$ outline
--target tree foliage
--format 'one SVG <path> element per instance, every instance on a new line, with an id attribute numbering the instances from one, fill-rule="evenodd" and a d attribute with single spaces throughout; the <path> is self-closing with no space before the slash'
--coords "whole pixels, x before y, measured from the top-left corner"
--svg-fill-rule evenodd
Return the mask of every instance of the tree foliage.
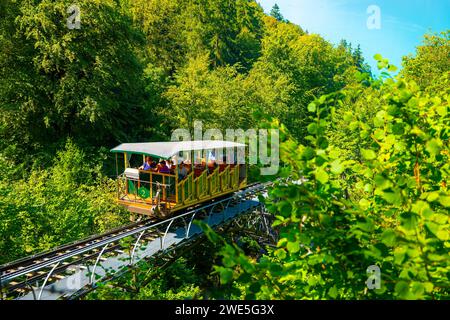
<path id="1" fill-rule="evenodd" d="M 423 88 L 429 87 L 440 81 L 442 74 L 450 70 L 450 31 L 448 30 L 438 34 L 426 34 L 422 45 L 417 47 L 417 54 L 414 56 L 410 55 L 403 58 L 404 69 L 402 70 L 402 74 L 406 77 L 414 80 Z"/>
<path id="2" fill-rule="evenodd" d="M 288 22 L 284 17 L 281 12 L 281 10 L 279 6 L 275 3 L 270 12 L 270 16 L 271 16 L 281 22 Z"/>
<path id="3" fill-rule="evenodd" d="M 146 115 L 142 77 L 142 67 L 135 52 L 137 45 L 142 43 L 140 32 L 132 27 L 131 19 L 120 8 L 115 1 L 78 1 L 82 17 L 82 29 L 70 29 L 65 25 L 68 16 L 66 12 L 72 1 L 7 1 L 6 18 L 1 21 L 9 26 L 0 29 L 1 35 L 0 70 L 1 74 L 0 87 L 1 124 L 0 133 L 2 148 L 7 149 L 13 144 L 16 149 L 9 156 L 19 159 L 29 153 L 34 153 L 69 136 L 79 141 L 84 140 L 90 145 L 98 145 L 105 142 L 124 139 L 133 136 L 128 127 L 138 124 L 143 119 L 150 120 Z"/>
<path id="4" fill-rule="evenodd" d="M 35 170 L 26 179 L 17 179 L 18 169 L 5 159 L 0 157 L 0 232 L 2 236 L 0 240 L 0 263 L 5 263 L 21 257 L 42 251 L 95 234 L 102 233 L 127 222 L 128 217 L 124 210 L 115 203 L 114 197 L 115 183 L 100 173 L 101 164 L 99 160 L 95 166 L 89 166 L 86 155 L 73 142 L 68 141 L 64 150 L 59 152 L 51 168 L 46 170 Z"/>
<path id="5" fill-rule="evenodd" d="M 449 87 L 431 94 L 420 87 L 415 81 L 399 77 L 373 82 L 369 88 L 364 85 L 349 88 L 323 96 L 311 103 L 308 108 L 311 119 L 305 144 L 298 143 L 282 126 L 281 158 L 287 165 L 281 180 L 270 192 L 265 206 L 277 217 L 273 227 L 279 228 L 280 238 L 276 248 L 257 262 L 245 256 L 239 248 L 225 242 L 222 252 L 222 264 L 216 267 L 224 283 L 234 281 L 245 284 L 244 292 L 247 298 L 270 299 L 362 299 L 366 298 L 435 299 L 448 297 L 449 292 L 450 196 L 447 184 L 450 172 L 449 149 L 450 122 L 449 111 L 450 94 Z M 334 120 L 344 104 L 355 99 L 359 100 L 356 106 L 370 104 L 376 113 L 345 112 L 343 121 L 353 135 L 361 137 L 365 144 L 353 145 L 344 154 L 345 145 L 337 146 L 331 143 L 333 132 L 342 130 L 342 125 L 337 127 Z M 381 288 L 373 291 L 368 290 L 366 268 L 375 264 L 381 268 Z M 393 69 L 380 55 L 376 57 L 386 68 Z M 446 73 L 444 82 L 450 81 Z"/>
<path id="6" fill-rule="evenodd" d="M 395 76 L 396 68 L 380 55 L 375 56 L 382 73 L 375 79 L 359 48 L 344 40 L 335 46 L 316 34 L 310 34 L 284 18 L 278 6 L 266 15 L 255 0 L 80 0 L 81 29 L 68 29 L 67 24 L 69 0 L 2 0 L 0 4 L 0 234 L 0 262 L 8 261 L 123 224 L 128 214 L 115 205 L 111 163 L 106 151 L 120 142 L 167 140 L 175 127 L 192 127 L 195 120 L 203 120 L 204 128 L 233 129 L 262 128 L 261 118 L 276 119 L 271 125 L 281 129 L 282 180 L 270 192 L 265 206 L 277 217 L 273 227 L 279 229 L 281 240 L 267 255 L 251 254 L 206 230 L 209 237 L 221 243 L 222 262 L 211 274 L 211 267 L 216 261 L 212 253 L 196 259 L 205 265 L 199 273 L 190 269 L 179 275 L 176 270 L 193 264 L 182 261 L 132 294 L 101 289 L 94 298 L 190 298 L 194 297 L 324 299 L 389 298 L 414 299 L 447 298 L 449 293 L 449 198 L 448 185 L 449 163 L 449 32 L 426 35 L 416 54 L 404 58 L 404 68 Z M 366 268 L 377 264 L 382 270 L 382 288 L 371 292 L 366 286 Z"/>

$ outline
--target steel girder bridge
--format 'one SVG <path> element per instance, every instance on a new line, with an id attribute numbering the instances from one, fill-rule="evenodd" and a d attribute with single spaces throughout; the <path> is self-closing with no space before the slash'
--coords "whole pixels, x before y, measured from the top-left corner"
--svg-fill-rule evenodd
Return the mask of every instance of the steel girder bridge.
<path id="1" fill-rule="evenodd" d="M 104 234 L 95 236 L 42 253 L 0 266 L 0 298 L 5 299 L 41 300 L 74 299 L 95 288 L 99 282 L 105 282 L 117 277 L 126 272 L 134 265 L 142 261 L 158 256 L 170 255 L 171 252 L 188 245 L 203 234 L 202 229 L 193 221 L 200 220 L 214 228 L 218 228 L 245 216 L 252 215 L 250 220 L 270 236 L 270 217 L 259 200 L 259 196 L 266 196 L 267 189 L 270 183 L 252 185 L 226 198 L 217 200 L 213 202 L 163 221 L 147 219 L 116 229 Z"/>

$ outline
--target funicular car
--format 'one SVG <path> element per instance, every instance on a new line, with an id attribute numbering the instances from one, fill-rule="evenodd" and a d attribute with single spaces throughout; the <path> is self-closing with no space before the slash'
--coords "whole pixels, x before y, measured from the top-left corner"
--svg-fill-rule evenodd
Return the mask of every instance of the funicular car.
<path id="1" fill-rule="evenodd" d="M 247 183 L 247 165 L 237 162 L 238 154 L 245 154 L 245 144 L 226 141 L 209 140 L 211 141 L 202 141 L 160 142 L 146 143 L 125 143 L 111 150 L 116 156 L 117 188 L 118 202 L 134 214 L 150 216 L 165 217 L 172 215 L 176 212 L 204 203 L 246 187 Z M 138 166 L 144 162 L 149 165 Z M 164 162 L 169 163 L 170 167 L 164 165 Z"/>

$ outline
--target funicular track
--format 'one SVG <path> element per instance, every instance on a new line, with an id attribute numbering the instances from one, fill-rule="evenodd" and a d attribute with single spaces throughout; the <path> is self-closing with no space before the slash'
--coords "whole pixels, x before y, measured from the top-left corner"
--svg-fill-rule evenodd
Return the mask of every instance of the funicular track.
<path id="1" fill-rule="evenodd" d="M 8 293 L 16 291 L 20 293 L 28 290 L 30 283 L 36 282 L 45 278 L 48 273 L 42 270 L 62 261 L 52 272 L 57 279 L 59 273 L 67 271 L 70 267 L 95 258 L 98 256 L 99 249 L 93 248 L 106 242 L 114 241 L 114 238 L 152 224 L 156 222 L 153 218 L 131 224 L 113 230 L 109 232 L 55 248 L 52 250 L 18 260 L 0 267 L 0 279 L 3 285 L 8 282 L 9 285 L 1 291 Z M 104 251 L 104 254 L 120 249 L 119 243 L 113 243 L 110 248 Z"/>
<path id="2" fill-rule="evenodd" d="M 225 198 L 219 199 L 182 213 L 166 220 L 146 219 L 111 231 L 69 244 L 58 247 L 53 250 L 22 259 L 0 266 L 0 298 L 15 299 L 59 299 L 73 296 L 87 287 L 95 287 L 96 282 L 124 272 L 128 268 L 141 260 L 157 254 L 164 254 L 174 248 L 198 236 L 201 232 L 200 228 L 193 224 L 194 220 L 201 220 L 214 227 L 234 219 L 244 213 L 261 206 L 258 200 L 258 195 L 264 193 L 269 184 L 254 184 Z"/>

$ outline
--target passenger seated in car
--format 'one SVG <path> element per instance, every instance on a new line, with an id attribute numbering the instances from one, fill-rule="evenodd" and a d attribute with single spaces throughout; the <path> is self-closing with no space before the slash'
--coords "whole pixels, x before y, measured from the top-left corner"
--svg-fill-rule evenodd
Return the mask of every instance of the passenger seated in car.
<path id="1" fill-rule="evenodd" d="M 191 173 L 192 169 L 192 164 L 190 160 L 189 159 L 185 161 L 184 160 L 184 165 L 189 175 Z"/>
<path id="2" fill-rule="evenodd" d="M 155 168 L 156 166 L 156 165 L 153 161 L 153 160 L 150 156 L 146 156 L 148 157 L 145 157 L 145 161 L 143 165 L 140 168 L 139 166 L 139 170 L 149 171 Z"/>
<path id="3" fill-rule="evenodd" d="M 195 177 L 199 177 L 204 171 L 206 168 L 206 163 L 205 159 L 202 159 L 198 158 L 195 163 L 194 169 L 195 175 Z"/>
<path id="4" fill-rule="evenodd" d="M 174 161 L 170 159 L 170 160 L 167 161 L 167 165 L 170 171 L 170 174 L 175 174 L 176 166 L 174 165 Z"/>
<path id="5" fill-rule="evenodd" d="M 182 180 L 186 178 L 188 174 L 187 164 L 186 166 L 183 161 L 180 165 L 179 172 L 179 176 L 180 180 Z"/>
<path id="6" fill-rule="evenodd" d="M 161 173 L 166 174 L 170 174 L 170 170 L 168 166 L 167 166 L 165 161 L 163 160 L 162 160 L 159 165 L 159 167 L 158 172 Z"/>
<path id="7" fill-rule="evenodd" d="M 210 174 L 214 172 L 214 171 L 217 167 L 218 166 L 215 160 L 210 160 L 208 163 L 208 169 Z"/>

